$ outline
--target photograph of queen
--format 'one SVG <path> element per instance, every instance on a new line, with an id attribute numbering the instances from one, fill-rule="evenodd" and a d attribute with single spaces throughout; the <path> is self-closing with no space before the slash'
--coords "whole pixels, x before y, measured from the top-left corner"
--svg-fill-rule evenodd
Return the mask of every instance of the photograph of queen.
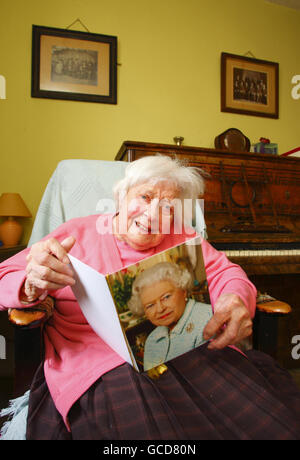
<path id="1" fill-rule="evenodd" d="M 128 307 L 135 316 L 145 316 L 156 327 L 147 337 L 144 350 L 144 371 L 149 370 L 195 348 L 205 342 L 203 335 L 204 327 L 212 316 L 212 308 L 210 304 L 199 302 L 190 297 L 194 282 L 192 275 L 188 270 L 174 263 L 166 262 L 160 262 L 145 270 L 138 275 L 133 283 L 131 298 L 128 303 Z"/>

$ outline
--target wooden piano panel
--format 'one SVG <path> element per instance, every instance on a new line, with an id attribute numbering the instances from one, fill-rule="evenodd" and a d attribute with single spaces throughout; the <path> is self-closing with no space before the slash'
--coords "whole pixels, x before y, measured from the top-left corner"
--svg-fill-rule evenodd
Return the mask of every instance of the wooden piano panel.
<path id="1" fill-rule="evenodd" d="M 205 201 L 205 216 L 210 240 L 214 242 L 229 242 L 234 241 L 258 243 L 268 241 L 269 244 L 279 242 L 295 242 L 295 237 L 300 242 L 300 160 L 296 165 L 292 163 L 280 162 L 281 158 L 261 156 L 250 154 L 237 155 L 224 158 L 227 154 L 223 152 L 214 156 L 200 154 L 196 162 L 190 161 L 191 165 L 201 165 L 204 170 L 210 174 L 210 178 L 206 180 Z"/>

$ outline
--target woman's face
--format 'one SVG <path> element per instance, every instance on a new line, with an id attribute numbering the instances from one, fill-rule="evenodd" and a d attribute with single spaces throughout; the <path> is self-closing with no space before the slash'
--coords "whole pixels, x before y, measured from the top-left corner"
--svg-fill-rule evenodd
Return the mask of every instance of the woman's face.
<path id="1" fill-rule="evenodd" d="M 179 198 L 179 192 L 175 185 L 166 181 L 161 181 L 154 185 L 148 182 L 130 188 L 124 200 L 120 203 L 118 216 L 116 218 L 116 234 L 133 248 L 139 250 L 147 250 L 160 244 L 166 235 L 164 230 L 170 227 L 174 215 L 172 202 L 175 198 Z"/>
<path id="2" fill-rule="evenodd" d="M 173 282 L 166 280 L 162 281 L 159 281 L 143 288 L 141 291 L 140 296 L 144 309 L 146 317 L 156 326 L 165 326 L 171 329 L 175 326 L 185 310 L 186 302 L 186 291 L 180 288 L 174 286 Z"/>

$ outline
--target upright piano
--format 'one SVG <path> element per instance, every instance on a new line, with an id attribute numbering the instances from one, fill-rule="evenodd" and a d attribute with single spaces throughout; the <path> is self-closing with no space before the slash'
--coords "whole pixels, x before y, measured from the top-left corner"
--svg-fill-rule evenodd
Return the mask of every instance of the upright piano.
<path id="1" fill-rule="evenodd" d="M 286 367 L 300 367 L 300 360 L 296 361 L 291 355 L 291 342 L 293 337 L 300 334 L 300 297 L 297 290 L 300 280 L 300 158 L 288 158 L 275 155 L 233 151 L 173 145 L 126 141 L 122 145 L 115 159 L 121 161 L 133 161 L 141 157 L 158 154 L 164 154 L 184 160 L 189 166 L 194 166 L 205 172 L 206 180 L 204 199 L 204 212 L 209 242 L 216 248 L 225 252 L 229 259 L 243 267 L 249 277 L 259 290 L 289 303 L 293 310 L 289 317 L 278 323 L 277 360 Z"/>

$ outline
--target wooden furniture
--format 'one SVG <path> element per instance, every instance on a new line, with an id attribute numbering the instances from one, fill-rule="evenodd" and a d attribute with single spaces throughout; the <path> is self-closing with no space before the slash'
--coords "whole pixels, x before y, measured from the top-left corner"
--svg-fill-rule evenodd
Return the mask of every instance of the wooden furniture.
<path id="1" fill-rule="evenodd" d="M 16 335 L 20 336 L 14 327 L 7 320 L 7 311 L 0 311 L 0 335 L 5 338 L 6 351 L 6 359 L 0 360 L 0 397 L 1 407 L 5 407 L 9 399 L 14 392 L 15 395 L 15 371 L 20 354 L 19 349 L 16 345 Z M 24 244 L 11 247 L 0 247 L 0 262 L 2 262 L 18 253 L 26 247 Z M 36 331 L 33 335 L 39 334 Z"/>
<path id="2" fill-rule="evenodd" d="M 8 390 L 7 401 L 11 395 L 18 396 L 28 389 L 28 383 L 32 378 L 41 359 L 41 355 L 43 351 L 40 328 L 34 326 L 40 326 L 48 317 L 49 304 L 51 298 L 47 297 L 41 306 L 37 306 L 34 311 L 30 309 L 22 310 L 13 310 L 9 315 L 10 323 L 7 322 L 7 312 L 0 312 L 0 334 L 3 334 L 7 339 L 7 358 L 10 362 L 4 364 L 10 368 L 9 377 L 10 382 L 7 386 Z M 0 262 L 2 262 L 26 248 L 26 245 L 19 245 L 11 247 L 0 247 Z M 16 326 L 21 323 L 21 327 L 13 327 L 12 324 Z"/>
<path id="3" fill-rule="evenodd" d="M 300 279 L 300 159 L 253 153 L 172 145 L 125 141 L 122 145 L 114 160 L 133 161 L 146 155 L 165 154 L 185 160 L 189 165 L 198 167 L 208 173 L 209 177 L 206 181 L 204 213 L 210 243 L 219 250 L 225 251 L 230 260 L 241 265 L 258 289 L 287 302 L 293 307 L 292 313 L 287 317 L 275 319 L 265 312 L 256 318 L 258 332 L 254 338 L 256 346 L 272 355 L 285 367 L 299 367 L 300 363 L 291 358 L 291 339 L 300 332 L 300 305 L 297 289 Z"/>
<path id="4" fill-rule="evenodd" d="M 7 247 L 1 246 L 0 249 L 0 263 L 16 254 L 26 248 L 26 246 L 24 245 L 16 245 L 18 246 Z"/>

